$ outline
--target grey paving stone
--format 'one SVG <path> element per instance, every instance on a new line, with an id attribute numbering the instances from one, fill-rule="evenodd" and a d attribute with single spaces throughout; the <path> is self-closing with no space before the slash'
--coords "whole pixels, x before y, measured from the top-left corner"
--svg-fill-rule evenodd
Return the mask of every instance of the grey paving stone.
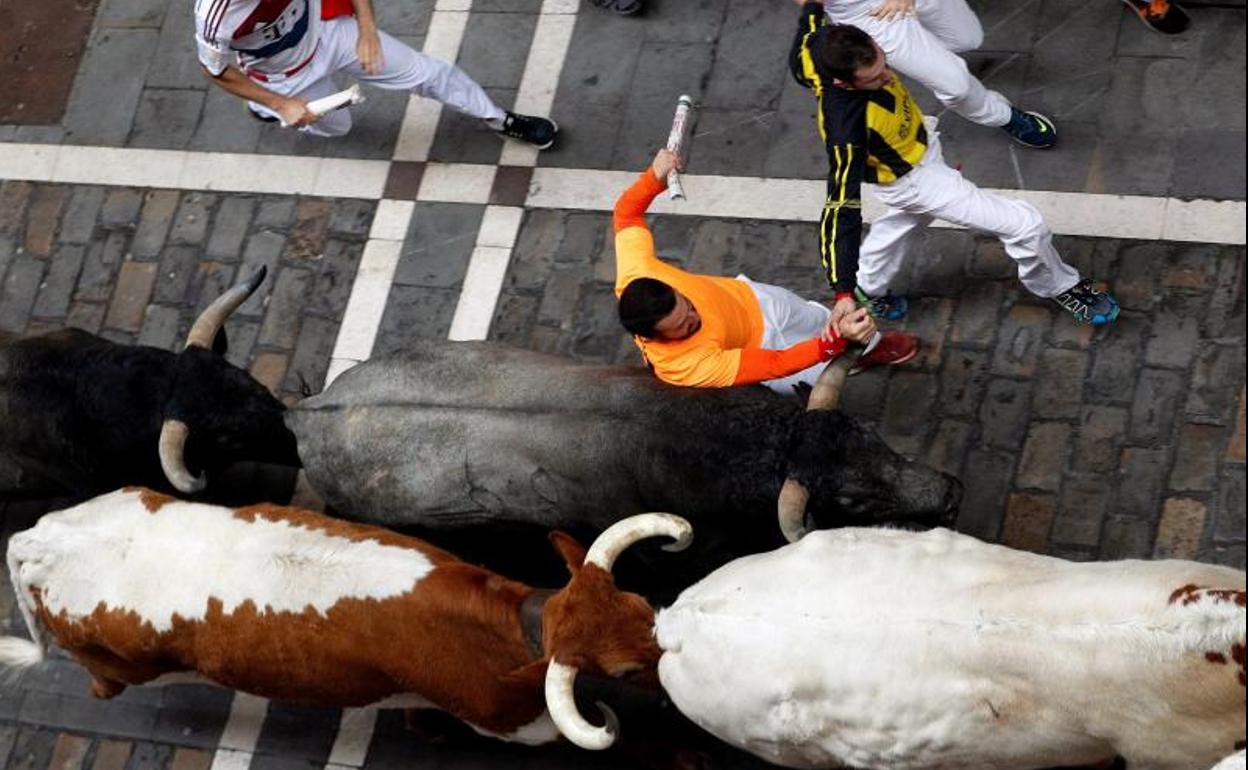
<path id="1" fill-rule="evenodd" d="M 63 245 L 58 248 L 49 262 L 48 269 L 32 311 L 34 316 L 62 318 L 68 311 L 70 303 L 86 254 L 85 247 L 78 245 Z"/>
<path id="2" fill-rule="evenodd" d="M 1128 418 L 1125 410 L 1115 407 L 1085 405 L 1081 410 L 1077 431 L 1075 466 L 1084 472 L 1108 472 L 1116 467 L 1119 457 L 1119 449 L 1124 439 Z"/>
<path id="3" fill-rule="evenodd" d="M 1183 146 L 1175 132 L 1142 130 L 1132 133 L 1130 141 L 1121 141 L 1121 136 L 1100 127 L 1096 137 L 1084 139 L 1093 150 L 1086 162 L 1087 174 L 1086 191 L 1094 193 L 1140 195 L 1164 193 L 1173 188 L 1172 180 L 1178 174 L 1183 173 L 1177 156 L 1182 150 Z"/>
<path id="4" fill-rule="evenodd" d="M 1161 283 L 1164 290 L 1203 290 L 1213 287 L 1218 277 L 1220 247 L 1209 244 L 1173 244 L 1167 250 L 1167 259 L 1162 268 Z"/>
<path id="5" fill-rule="evenodd" d="M 289 349 L 293 347 L 299 332 L 299 317 L 307 300 L 315 277 L 313 271 L 292 267 L 283 267 L 275 276 L 273 289 L 258 340 L 263 345 Z"/>
<path id="6" fill-rule="evenodd" d="M 175 749 L 172 745 L 143 742 L 136 742 L 132 753 L 127 764 L 126 770 L 166 770 L 170 765 Z"/>
<path id="7" fill-rule="evenodd" d="M 502 153 L 503 140 L 480 120 L 445 108 L 442 112 L 434 142 L 430 150 L 429 159 L 434 161 L 488 164 L 497 164 Z M 508 110 L 514 104 L 516 93 L 514 88 L 492 86 L 484 88 L 490 97 L 501 109 Z M 555 146 L 561 146 L 565 133 L 561 130 Z"/>
<path id="8" fill-rule="evenodd" d="M 1037 373 L 1038 361 L 1051 319 L 1048 309 L 1030 305 L 1015 305 L 1004 319 L 998 337 L 998 342 L 994 352 L 992 369 L 995 374 L 1017 377 L 1030 377 Z"/>
<path id="9" fill-rule="evenodd" d="M 187 291 L 199 262 L 199 249 L 192 245 L 166 246 L 161 255 L 152 301 L 176 306 L 187 300 Z"/>
<path id="10" fill-rule="evenodd" d="M 146 308 L 144 320 L 137 339 L 137 343 L 163 349 L 171 349 L 180 338 L 179 332 L 180 314 L 176 308 L 153 304 Z"/>
<path id="11" fill-rule="evenodd" d="M 490 327 L 489 339 L 499 342 L 523 348 L 529 348 L 530 331 L 535 324 L 536 314 L 540 301 L 540 297 L 504 290 L 500 295 Z"/>
<path id="12" fill-rule="evenodd" d="M 940 421 L 932 441 L 928 444 L 923 460 L 932 467 L 945 473 L 960 477 L 962 469 L 962 463 L 974 429 L 973 425 L 962 421 L 945 419 Z"/>
<path id="13" fill-rule="evenodd" d="M 581 289 L 585 276 L 582 271 L 574 267 L 556 267 L 549 275 L 538 311 L 537 322 L 542 325 L 569 331 L 573 325 L 573 315 L 580 299 Z"/>
<path id="14" fill-rule="evenodd" d="M 324 258 L 320 261 L 310 298 L 306 308 L 307 313 L 337 320 L 341 318 L 346 307 L 364 246 L 362 243 L 352 243 L 331 239 L 326 244 Z"/>
<path id="15" fill-rule="evenodd" d="M 658 42 L 652 39 L 643 44 L 634 77 L 634 84 L 622 117 L 617 115 L 622 129 L 616 140 L 612 168 L 642 169 L 653 159 L 654 151 L 665 143 L 676 103 L 671 95 L 690 94 L 696 101 L 701 99 L 701 73 L 705 72 L 714 54 L 714 43 L 705 42 L 705 36 L 697 38 L 700 42 Z M 663 82 L 669 91 L 656 95 L 652 85 L 657 82 Z"/>
<path id="16" fill-rule="evenodd" d="M 762 175 L 769 177 L 794 178 L 818 178 L 826 175 L 827 158 L 825 149 L 819 140 L 817 133 L 815 111 L 813 104 L 793 110 L 778 111 L 770 121 L 770 129 Z"/>
<path id="17" fill-rule="evenodd" d="M 108 191 L 100 210 L 100 224 L 106 227 L 114 228 L 134 223 L 138 216 L 143 202 L 143 196 L 140 191 L 129 188 L 113 188 Z"/>
<path id="18" fill-rule="evenodd" d="M 163 22 L 156 47 L 149 57 L 152 63 L 146 82 L 147 88 L 190 89 L 202 91 L 209 85 L 198 61 L 194 33 L 194 5 L 184 3 L 170 5 Z"/>
<path id="19" fill-rule="evenodd" d="M 193 685 L 181 685 L 167 688 L 151 734 L 154 741 L 211 750 L 216 748 L 229 715 L 233 694 L 223 688 Z"/>
<path id="20" fill-rule="evenodd" d="M 1246 329 L 1245 320 L 1245 260 L 1243 247 L 1225 248 L 1219 258 L 1219 269 L 1213 293 L 1209 301 L 1202 327 L 1203 333 L 1210 337 L 1244 337 Z"/>
<path id="21" fill-rule="evenodd" d="M 458 66 L 484 87 L 518 88 L 529 52 L 529 44 L 537 23 L 537 16 L 527 13 L 473 13 L 469 17 L 457 62 Z"/>
<path id="22" fill-rule="evenodd" d="M 1139 371 L 1131 413 L 1129 437 L 1131 441 L 1147 445 L 1168 441 L 1173 433 L 1176 415 L 1182 404 L 1182 395 L 1186 387 L 1186 379 L 1181 372 L 1145 368 Z"/>
<path id="23" fill-rule="evenodd" d="M 1124 309 L 1147 311 L 1152 308 L 1157 298 L 1157 280 L 1161 271 L 1160 266 L 1166 259 L 1167 244 L 1151 241 L 1126 242 L 1120 252 L 1120 269 L 1112 287 L 1114 295 Z"/>
<path id="24" fill-rule="evenodd" d="M 1005 508 L 1005 501 L 1013 474 L 1016 456 L 1002 451 L 976 447 L 968 453 L 964 467 L 962 479 L 967 486 L 957 523 L 957 530 L 991 542 L 995 541 L 999 535 Z"/>
<path id="25" fill-rule="evenodd" d="M 247 368 L 252 360 L 252 353 L 259 334 L 260 322 L 244 320 L 234 315 L 227 323 L 228 347 L 226 357 L 229 362 L 241 368 Z"/>
<path id="26" fill-rule="evenodd" d="M 61 220 L 58 239 L 62 243 L 86 244 L 92 240 L 95 224 L 105 197 L 105 188 L 90 186 L 75 186 Z"/>
<path id="27" fill-rule="evenodd" d="M 717 36 L 718 52 L 711 64 L 703 100 L 706 107 L 717 110 L 742 111 L 777 108 L 786 79 L 790 78 L 787 61 L 788 44 L 758 45 L 759 40 L 784 41 L 790 40 L 795 28 L 794 14 L 781 11 L 775 6 L 755 3 L 748 0 L 733 0 L 727 17 Z"/>
<path id="28" fill-rule="evenodd" d="M 1169 477 L 1169 489 L 1189 491 L 1207 491 L 1213 489 L 1217 480 L 1218 463 L 1226 440 L 1226 431 L 1222 427 L 1189 423 L 1182 426 L 1179 432 L 1178 446 L 1173 469 Z"/>
<path id="29" fill-rule="evenodd" d="M 714 108 L 703 108 L 698 110 L 688 153 L 687 163 L 690 169 L 715 169 L 717 173 L 740 176 L 763 176 L 778 113 L 773 110 L 759 109 L 726 110 Z"/>
<path id="30" fill-rule="evenodd" d="M 355 236 L 363 238 L 368 235 L 376 208 L 374 201 L 348 199 L 335 201 L 329 227 L 330 231 L 339 235 Z"/>
<path id="31" fill-rule="evenodd" d="M 1099 340 L 1095 350 L 1087 384 L 1087 392 L 1090 399 L 1101 403 L 1130 401 L 1134 385 L 1135 373 L 1141 355 L 1148 329 L 1144 319 L 1123 312 L 1114 326 L 1112 335 L 1104 336 Z"/>
<path id="32" fill-rule="evenodd" d="M 1019 464 L 1016 482 L 1018 488 L 1056 491 L 1060 484 L 1062 472 L 1065 467 L 1069 453 L 1071 429 L 1068 424 L 1053 422 L 1037 422 L 1030 426 Z"/>
<path id="33" fill-rule="evenodd" d="M 194 309 L 194 315 L 198 316 L 204 309 L 235 283 L 236 272 L 234 266 L 205 260 L 200 262 L 187 288 L 187 304 Z"/>
<path id="34" fill-rule="evenodd" d="M 1154 536 L 1154 527 L 1152 522 L 1146 519 L 1132 518 L 1114 515 L 1107 518 L 1103 528 L 1102 542 L 1099 551 L 1099 560 L 1107 560 L 1145 558 L 1151 554 Z"/>
<path id="35" fill-rule="evenodd" d="M 96 24 L 101 26 L 129 28 L 134 27 L 160 28 L 169 5 L 161 0 L 101 0 L 97 11 Z"/>
<path id="36" fill-rule="evenodd" d="M 145 193 L 143 206 L 131 246 L 132 253 L 139 258 L 154 258 L 160 253 L 179 202 L 179 192 L 170 190 L 158 190 Z"/>
<path id="37" fill-rule="evenodd" d="M 111 146 L 121 146 L 129 134 L 150 62 L 148 55 L 157 42 L 157 32 L 149 29 L 102 28 L 95 31 L 83 59 L 63 122 L 66 132 L 66 141 L 73 144 L 101 144 Z"/>
<path id="38" fill-rule="evenodd" d="M 325 145 L 326 155 L 345 158 L 389 160 L 392 156 L 410 95 L 407 91 L 383 90 L 365 85 L 366 100 L 362 103 L 351 107 L 352 127 L 347 135 L 328 141 Z"/>
<path id="39" fill-rule="evenodd" d="M 243 276 L 251 276 L 263 266 L 268 270 L 266 280 L 249 299 L 238 308 L 235 315 L 246 316 L 257 316 L 263 313 L 277 277 L 277 265 L 281 254 L 285 246 L 286 238 L 283 234 L 269 230 L 260 230 L 249 237 L 244 248 L 242 262 L 238 273 Z"/>
<path id="40" fill-rule="evenodd" d="M 405 3 L 385 2 L 375 5 L 375 12 L 379 28 L 398 38 L 419 38 L 423 43 L 423 38 L 427 32 L 430 19 L 435 3 L 431 0 L 414 0 Z M 416 45 L 416 50 L 421 50 L 421 45 Z M 474 9 L 481 4 L 474 2 Z"/>
<path id="41" fill-rule="evenodd" d="M 1170 194 L 1180 197 L 1207 197 L 1217 199 L 1244 200 L 1246 181 L 1244 145 L 1246 136 L 1244 129 L 1226 130 L 1196 128 L 1180 132 L 1176 143 L 1172 182 Z M 1207 163 L 1212 158 L 1217 158 L 1216 173 L 1212 173 Z"/>
<path id="42" fill-rule="evenodd" d="M 1012 451 L 1021 450 L 1026 432 L 1028 414 L 1030 383 L 1002 378 L 994 378 L 989 383 L 979 411 L 983 442 L 990 446 Z"/>
<path id="43" fill-rule="evenodd" d="M 19 728 L 15 725 L 0 725 L 0 766 L 7 766 L 14 745 L 16 741 L 17 735 Z"/>
<path id="44" fill-rule="evenodd" d="M 48 767 L 57 739 L 57 732 L 50 730 L 23 726 L 18 729 L 11 748 L 6 768 L 13 770 L 43 770 Z"/>
<path id="45" fill-rule="evenodd" d="M 583 101 L 558 100 L 550 116 L 561 126 L 557 152 L 541 154 L 537 163 L 544 167 L 582 168 L 601 169 L 612 168 L 613 147 L 621 130 L 619 116 L 623 110 L 623 104 L 606 104 Z M 661 138 L 656 138 L 653 146 L 656 151 L 661 145 Z M 565 65 L 565 78 L 569 68 Z"/>
<path id="46" fill-rule="evenodd" d="M 45 269 L 44 260 L 26 256 L 19 256 L 13 262 L 0 289 L 0 331 L 20 333 L 26 328 L 30 313 L 36 299 Z"/>
<path id="47" fill-rule="evenodd" d="M 1239 544 L 1221 545 L 1212 544 L 1202 549 L 1198 555 L 1198 560 L 1221 564 L 1243 570 L 1245 563 L 1245 544 Z"/>
<path id="48" fill-rule="evenodd" d="M 395 284 L 391 289 L 373 352 L 374 357 L 383 356 L 405 349 L 408 340 L 417 337 L 446 337 L 458 298 L 458 292 L 450 289 L 438 289 Z"/>
<path id="49" fill-rule="evenodd" d="M 199 151 L 234 152 L 255 152 L 262 131 L 270 126 L 248 116 L 244 101 L 210 83 L 204 95 L 200 120 L 188 145 L 188 149 Z"/>
<path id="50" fill-rule="evenodd" d="M 144 739 L 148 737 L 155 722 L 157 708 L 152 705 L 122 702 L 117 700 L 103 701 L 86 696 L 77 696 L 29 690 L 23 700 L 20 719 L 26 723 L 73 730 L 87 730 L 97 733 L 121 737 Z"/>
<path id="51" fill-rule="evenodd" d="M 204 94 L 201 90 L 179 89 L 161 89 L 148 87 L 144 90 L 140 99 L 128 143 L 132 147 L 175 150 L 187 148 L 195 132 L 203 108 Z"/>
<path id="52" fill-rule="evenodd" d="M 225 261 L 241 258 L 240 251 L 249 228 L 252 214 L 255 207 L 255 200 L 249 197 L 237 196 L 230 196 L 222 200 L 213 223 L 206 247 L 206 255 Z"/>
<path id="53" fill-rule="evenodd" d="M 899 371 L 892 376 L 888 385 L 888 394 L 880 426 L 881 434 L 892 448 L 903 455 L 913 456 L 918 454 L 930 424 L 929 416 L 935 404 L 937 388 L 935 375 L 910 371 Z"/>
<path id="54" fill-rule="evenodd" d="M 988 358 L 986 354 L 977 351 L 961 349 L 949 349 L 946 355 L 946 360 L 941 373 L 941 409 L 946 414 L 967 417 L 974 415 L 979 409 L 990 375 L 988 369 Z"/>
<path id="55" fill-rule="evenodd" d="M 954 314 L 954 322 L 950 335 L 950 341 L 959 346 L 989 349 L 994 345 L 1000 317 L 1003 307 L 1004 289 L 1000 282 L 970 283 L 960 298 Z"/>
<path id="56" fill-rule="evenodd" d="M 1188 420 L 1213 424 L 1225 424 L 1232 419 L 1239 393 L 1236 383 L 1242 382 L 1241 377 L 1244 370 L 1244 346 L 1240 345 L 1213 345 L 1205 343 L 1199 352 L 1193 369 L 1193 377 L 1186 406 Z"/>
<path id="57" fill-rule="evenodd" d="M 1169 450 L 1129 447 L 1123 450 L 1121 464 L 1121 481 L 1114 509 L 1125 516 L 1156 520 L 1161 510 L 1160 498 L 1169 465 Z"/>
<path id="58" fill-rule="evenodd" d="M 1088 354 L 1082 351 L 1072 351 L 1050 348 L 1041 353 L 1032 405 L 1035 415 L 1042 418 L 1069 419 L 1077 416 L 1082 395 L 1084 380 L 1088 365 Z"/>
<path id="59" fill-rule="evenodd" d="M 323 765 L 329 754 L 341 715 L 340 710 L 332 709 L 301 707 L 285 704 L 270 704 L 267 718 L 256 745 L 256 754 L 275 755 L 288 759 L 310 760 Z"/>
<path id="60" fill-rule="evenodd" d="M 257 209 L 253 226 L 258 229 L 267 228 L 281 230 L 285 229 L 293 222 L 295 210 L 295 202 L 293 198 L 284 197 L 280 198 L 262 198 Z"/>
<path id="61" fill-rule="evenodd" d="M 13 137 L 14 141 L 45 144 L 59 144 L 63 142 L 66 132 L 61 126 L 51 125 L 41 126 L 22 126 L 18 127 Z"/>
<path id="62" fill-rule="evenodd" d="M 1213 515 L 1214 523 L 1213 534 L 1218 541 L 1244 541 L 1246 528 L 1245 515 L 1245 476 L 1241 467 L 1227 466 L 1222 472 L 1215 500 Z"/>
<path id="63" fill-rule="evenodd" d="M 172 221 L 167 239 L 170 244 L 202 244 L 208 231 L 212 211 L 216 205 L 218 199 L 216 195 L 197 192 L 187 192 L 182 195 L 180 204 Z"/>
<path id="64" fill-rule="evenodd" d="M 418 204 L 414 211 L 394 279 L 396 284 L 447 288 L 461 284 L 472 251 L 485 207 L 465 204 Z"/>
<path id="65" fill-rule="evenodd" d="M 1105 94 L 1097 114 L 1099 128 L 1105 136 L 1124 136 L 1138 133 L 1177 136 L 1179 131 L 1200 126 L 1193 114 L 1185 109 L 1205 99 L 1208 93 L 1193 99 L 1189 86 L 1198 75 L 1196 63 L 1178 59 L 1137 59 L 1124 57 L 1116 61 L 1110 90 Z"/>

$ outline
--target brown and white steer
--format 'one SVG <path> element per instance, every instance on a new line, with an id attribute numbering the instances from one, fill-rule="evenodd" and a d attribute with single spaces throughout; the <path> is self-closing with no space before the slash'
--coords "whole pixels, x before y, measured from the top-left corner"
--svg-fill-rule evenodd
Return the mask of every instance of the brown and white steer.
<path id="1" fill-rule="evenodd" d="M 277 700 L 342 707 L 381 703 L 446 710 L 482 733 L 532 745 L 556 740 L 560 730 L 576 743 L 601 749 L 615 738 L 614 718 L 604 706 L 607 728 L 595 728 L 577 713 L 570 690 L 577 668 L 617 677 L 631 673 L 654 684 L 659 650 L 653 637 L 653 611 L 642 597 L 616 589 L 610 571 L 616 555 L 638 539 L 661 535 L 676 538 L 669 551 L 686 546 L 692 537 L 686 521 L 666 514 L 645 514 L 622 521 L 602 534 L 587 552 L 567 535 L 555 532 L 550 538 L 573 574 L 567 586 L 552 595 L 479 568 L 414 538 L 289 507 L 263 505 L 234 509 L 182 501 L 146 489 L 126 488 L 43 517 L 36 526 L 10 538 L 8 564 L 21 609 L 34 641 L 11 637 L 0 638 L 0 665 L 23 667 L 38 664 L 53 640 L 90 671 L 94 696 L 112 697 L 129 685 L 181 680 L 190 672 L 221 685 Z M 526 636 L 525 616 L 534 619 Z"/>

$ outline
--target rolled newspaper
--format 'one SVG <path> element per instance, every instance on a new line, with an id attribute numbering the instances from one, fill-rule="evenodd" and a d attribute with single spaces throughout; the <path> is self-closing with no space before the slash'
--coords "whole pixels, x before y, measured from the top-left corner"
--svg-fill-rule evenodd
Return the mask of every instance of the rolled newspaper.
<path id="1" fill-rule="evenodd" d="M 667 145 L 667 149 L 673 152 L 679 157 L 683 156 L 689 132 L 689 116 L 692 106 L 692 98 L 688 95 L 681 95 L 678 101 Z M 677 170 L 673 169 L 668 175 L 668 190 L 669 198 L 674 200 L 686 198 Z"/>
<path id="2" fill-rule="evenodd" d="M 354 84 L 348 88 L 321 98 L 310 101 L 307 106 L 309 111 L 319 116 L 334 110 L 364 101 L 364 96 L 358 84 Z M 286 122 L 282 120 L 282 126 L 289 126 Z"/>

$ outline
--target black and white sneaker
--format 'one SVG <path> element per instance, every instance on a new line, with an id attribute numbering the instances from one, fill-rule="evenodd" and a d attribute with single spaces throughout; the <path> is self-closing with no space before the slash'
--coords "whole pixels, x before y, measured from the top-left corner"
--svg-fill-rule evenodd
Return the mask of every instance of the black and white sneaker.
<path id="1" fill-rule="evenodd" d="M 1098 290 L 1093 287 L 1091 279 L 1085 278 L 1069 289 L 1054 297 L 1053 300 L 1080 322 L 1087 323 L 1097 326 L 1112 323 L 1119 315 L 1119 304 L 1110 294 Z"/>
<path id="2" fill-rule="evenodd" d="M 556 123 L 550 119 L 507 112 L 501 126 L 494 129 L 499 135 L 531 144 L 541 150 L 551 147 L 554 143 L 559 129 Z"/>
<path id="3" fill-rule="evenodd" d="M 644 8 L 644 0 L 589 0 L 590 4 L 610 11 L 618 15 L 625 16 L 630 16 L 639 14 Z"/>

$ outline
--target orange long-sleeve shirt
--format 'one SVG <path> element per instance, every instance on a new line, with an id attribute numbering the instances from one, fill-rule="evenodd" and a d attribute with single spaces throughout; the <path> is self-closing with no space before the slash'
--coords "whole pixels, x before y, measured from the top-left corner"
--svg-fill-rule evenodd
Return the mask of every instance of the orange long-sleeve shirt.
<path id="1" fill-rule="evenodd" d="M 648 168 L 615 204 L 614 221 L 617 269 L 615 292 L 618 297 L 632 280 L 645 277 L 662 281 L 690 300 L 701 318 L 701 328 L 691 336 L 680 340 L 633 338 L 658 377 L 667 383 L 685 386 L 718 387 L 749 384 L 782 377 L 807 369 L 821 360 L 817 337 L 782 350 L 765 350 L 760 347 L 765 326 L 757 298 L 746 283 L 736 279 L 688 273 L 657 258 L 652 235 L 643 217 L 653 199 L 667 187 L 665 181 L 658 180 Z"/>

